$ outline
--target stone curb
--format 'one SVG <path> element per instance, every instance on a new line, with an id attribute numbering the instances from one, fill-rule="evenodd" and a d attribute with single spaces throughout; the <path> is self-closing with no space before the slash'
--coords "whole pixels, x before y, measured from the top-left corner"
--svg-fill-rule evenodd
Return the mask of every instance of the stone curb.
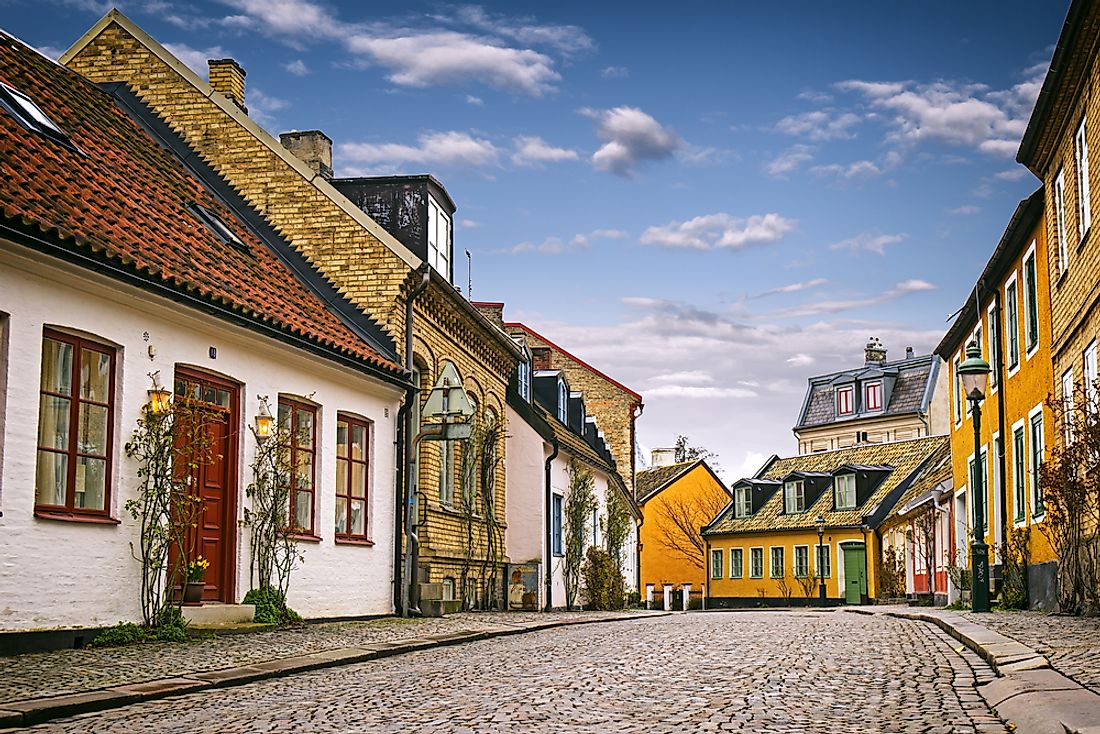
<path id="1" fill-rule="evenodd" d="M 968 647 L 989 663 L 998 678 L 976 689 L 993 712 L 1020 732 L 1039 734 L 1100 734 L 1100 696 L 1054 669 L 1043 655 L 1017 641 L 950 612 L 882 610 L 879 614 L 934 624 Z"/>
<path id="2" fill-rule="evenodd" d="M 353 648 L 340 648 L 247 665 L 111 687 L 78 693 L 0 703 L 0 734 L 54 719 L 122 707 L 132 704 L 218 688 L 225 688 L 310 671 L 370 661 L 421 650 L 450 646 L 493 638 L 510 636 L 561 627 L 643 619 L 670 616 L 670 612 L 651 612 L 646 614 L 626 614 L 595 619 L 574 619 L 494 625 L 486 629 L 463 631 L 385 643 L 373 643 Z"/>

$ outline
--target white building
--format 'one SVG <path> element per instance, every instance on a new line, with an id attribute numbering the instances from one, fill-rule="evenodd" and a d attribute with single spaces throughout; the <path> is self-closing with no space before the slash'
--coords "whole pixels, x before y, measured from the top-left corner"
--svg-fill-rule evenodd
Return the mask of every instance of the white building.
<path id="1" fill-rule="evenodd" d="M 200 400 L 221 416 L 210 432 L 217 459 L 202 467 L 203 517 L 196 546 L 209 561 L 204 600 L 234 604 L 250 589 L 249 529 L 242 525 L 257 443 L 251 428 L 263 397 L 300 437 L 293 448 L 296 485 L 291 508 L 303 561 L 292 575 L 288 601 L 302 616 L 315 618 L 391 613 L 396 421 L 407 383 L 393 344 L 371 320 L 342 297 L 166 127 L 144 130 L 128 116 L 141 104 L 123 87 L 104 91 L 17 42 L 0 47 L 6 83 L 0 87 L 0 134 L 20 155 L 0 155 L 0 518 L 0 632 L 98 627 L 140 618 L 140 564 L 130 555 L 140 531 L 125 505 L 138 494 L 137 464 L 124 450 L 147 404 L 152 372 L 173 392 Z"/>

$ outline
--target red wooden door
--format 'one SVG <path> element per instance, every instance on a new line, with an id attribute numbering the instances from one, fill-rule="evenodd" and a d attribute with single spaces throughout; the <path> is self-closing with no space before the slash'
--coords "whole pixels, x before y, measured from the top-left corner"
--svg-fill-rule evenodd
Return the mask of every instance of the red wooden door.
<path id="1" fill-rule="evenodd" d="M 202 427 L 208 444 L 192 471 L 191 484 L 194 493 L 202 502 L 196 526 L 190 533 L 187 544 L 189 561 L 200 555 L 210 563 L 205 574 L 204 601 L 234 602 L 234 588 L 236 549 L 237 433 L 239 422 L 239 389 L 237 385 L 218 377 L 177 367 L 175 381 L 175 398 L 199 405 L 206 411 Z"/>

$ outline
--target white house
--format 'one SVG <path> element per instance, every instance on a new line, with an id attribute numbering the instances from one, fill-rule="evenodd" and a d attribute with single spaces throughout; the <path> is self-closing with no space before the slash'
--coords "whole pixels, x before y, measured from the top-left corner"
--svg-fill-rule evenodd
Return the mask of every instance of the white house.
<path id="1" fill-rule="evenodd" d="M 196 546 L 210 562 L 203 598 L 209 602 L 238 603 L 251 585 L 248 528 L 242 525 L 257 443 L 251 428 L 264 400 L 298 437 L 291 450 L 296 482 L 290 508 L 303 561 L 291 576 L 288 604 L 308 618 L 392 613 L 396 419 L 408 385 L 393 344 L 370 318 L 349 303 L 221 179 L 167 129 L 131 119 L 141 104 L 123 86 L 99 88 L 14 40 L 0 46 L 0 323 L 0 632 L 92 628 L 140 618 L 140 566 L 130 552 L 140 533 L 125 504 L 137 496 L 137 463 L 124 450 L 149 400 L 152 372 L 177 396 L 201 402 L 221 417 L 210 433 L 216 459 L 201 469 L 203 515 Z"/>

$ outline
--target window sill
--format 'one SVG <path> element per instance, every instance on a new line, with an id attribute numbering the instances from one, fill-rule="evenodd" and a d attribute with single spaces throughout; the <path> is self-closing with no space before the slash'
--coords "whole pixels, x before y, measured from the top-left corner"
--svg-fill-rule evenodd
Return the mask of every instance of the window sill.
<path id="1" fill-rule="evenodd" d="M 1067 278 L 1068 274 L 1068 267 L 1062 271 L 1058 276 L 1055 281 L 1055 287 L 1060 289 Z"/>
<path id="2" fill-rule="evenodd" d="M 291 533 L 286 536 L 293 540 L 297 541 L 315 543 L 319 543 L 323 540 L 321 536 L 310 533 Z"/>
<path id="3" fill-rule="evenodd" d="M 368 539 L 364 538 L 336 537 L 334 541 L 336 545 L 346 545 L 370 547 L 375 546 L 374 542 Z"/>
<path id="4" fill-rule="evenodd" d="M 112 525 L 117 525 L 121 524 L 121 520 L 105 515 L 94 515 L 63 511 L 59 511 L 36 509 L 33 514 L 36 518 L 48 520 L 89 524 Z"/>

